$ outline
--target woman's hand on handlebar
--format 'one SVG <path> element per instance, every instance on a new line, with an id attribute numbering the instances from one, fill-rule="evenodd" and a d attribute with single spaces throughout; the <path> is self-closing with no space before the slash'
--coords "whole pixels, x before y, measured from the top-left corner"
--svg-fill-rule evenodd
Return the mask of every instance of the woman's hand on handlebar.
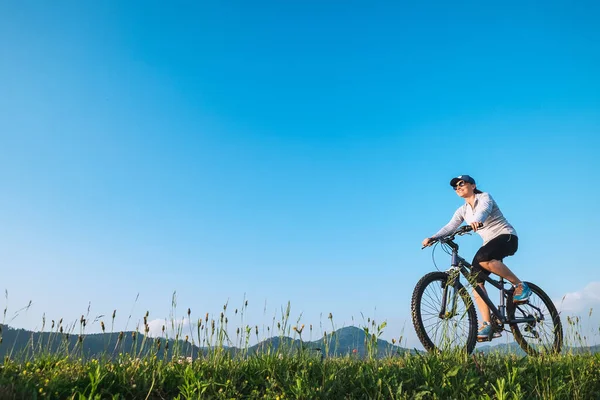
<path id="1" fill-rule="evenodd" d="M 484 225 L 480 222 L 473 222 L 469 224 L 474 232 L 475 232 Z"/>
<path id="2" fill-rule="evenodd" d="M 423 240 L 422 243 L 423 248 L 427 247 L 433 243 L 435 241 L 432 238 L 428 237 Z"/>

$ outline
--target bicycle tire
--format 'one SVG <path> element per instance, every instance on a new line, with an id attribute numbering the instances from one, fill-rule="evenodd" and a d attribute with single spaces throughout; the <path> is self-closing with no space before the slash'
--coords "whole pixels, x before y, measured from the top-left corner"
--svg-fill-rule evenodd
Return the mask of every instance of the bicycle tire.
<path id="1" fill-rule="evenodd" d="M 521 318 L 530 315 L 538 314 L 540 313 L 531 306 L 537 306 L 544 314 L 544 319 L 533 324 L 529 323 L 516 323 L 510 324 L 511 330 L 516 341 L 523 350 L 529 355 L 536 356 L 541 353 L 560 353 L 562 347 L 563 335 L 562 327 L 559 314 L 554 304 L 546 293 L 538 286 L 530 282 L 526 282 L 533 293 L 526 304 L 517 304 L 513 303 L 513 293 L 512 290 L 507 300 L 507 314 L 509 319 Z M 543 324 L 547 317 L 549 317 L 551 324 Z M 545 331 L 539 334 L 540 326 Z M 525 335 L 519 325 L 521 325 L 526 333 Z M 536 335 L 541 337 L 536 339 Z M 541 342 L 546 339 L 546 343 Z"/>
<path id="2" fill-rule="evenodd" d="M 466 314 L 468 326 L 466 331 L 457 332 L 457 329 L 443 329 L 441 338 L 437 338 L 438 327 L 433 336 L 427 330 L 430 325 L 426 326 L 424 322 L 424 307 L 431 307 L 434 313 L 426 317 L 425 321 L 430 321 L 433 319 L 435 324 L 436 316 L 442 324 L 451 325 L 450 321 L 439 317 L 439 307 L 437 309 L 438 315 L 435 314 L 435 306 L 440 306 L 443 288 L 451 278 L 446 272 L 431 272 L 422 277 L 418 282 L 413 292 L 411 304 L 411 312 L 414 328 L 419 339 L 426 350 L 430 352 L 458 349 L 460 351 L 464 351 L 468 354 L 472 353 L 477 341 L 477 314 L 471 298 L 467 291 L 461 283 L 457 281 L 460 298 L 464 307 L 464 312 L 457 312 L 458 319 L 464 320 Z M 429 287 L 432 291 L 442 289 L 438 298 L 425 301 L 424 296 L 427 292 Z M 451 334 L 454 330 L 454 339 L 465 340 L 464 344 L 453 345 L 455 341 L 445 337 L 445 333 Z M 435 300 L 439 300 L 440 304 L 431 304 Z M 439 288 L 435 287 L 439 284 Z"/>

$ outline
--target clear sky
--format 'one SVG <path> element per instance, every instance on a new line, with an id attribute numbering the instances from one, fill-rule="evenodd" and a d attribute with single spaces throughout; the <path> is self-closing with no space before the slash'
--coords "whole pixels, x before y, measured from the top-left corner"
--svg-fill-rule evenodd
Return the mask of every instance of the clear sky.
<path id="1" fill-rule="evenodd" d="M 389 322 L 382 338 L 406 337 L 409 346 L 417 346 L 409 314 L 411 293 L 420 276 L 435 269 L 430 250 L 420 250 L 421 241 L 445 224 L 462 202 L 447 183 L 454 175 L 470 173 L 494 198 L 521 238 L 519 253 L 505 261 L 521 279 L 539 283 L 569 313 L 587 316 L 590 307 L 600 308 L 600 271 L 595 250 L 600 200 L 600 8 L 597 2 L 485 2 L 261 1 L 197 2 L 111 1 L 20 2 L 0 2 L 0 264 L 3 288 L 8 291 L 6 322 L 17 327 L 41 329 L 42 317 L 74 321 L 88 312 L 105 320 L 117 309 L 116 329 L 132 329 L 148 309 L 151 320 L 169 317 L 172 293 L 177 292 L 177 314 L 183 316 L 189 307 L 196 318 L 250 301 L 244 323 L 269 325 L 275 313 L 290 300 L 293 319 L 329 330 L 328 313 L 338 327 L 363 324 L 363 316 Z M 482 241 L 477 235 L 460 239 L 465 258 L 471 258 Z M 434 259 L 444 269 L 448 260 L 440 250 Z M 31 308 L 16 313 L 31 300 Z M 88 331 L 100 330 L 96 321 Z"/>

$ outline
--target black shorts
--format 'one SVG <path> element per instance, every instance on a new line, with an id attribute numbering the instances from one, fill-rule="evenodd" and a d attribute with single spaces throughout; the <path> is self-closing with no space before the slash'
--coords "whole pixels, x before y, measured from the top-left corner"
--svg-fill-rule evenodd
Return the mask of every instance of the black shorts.
<path id="1" fill-rule="evenodd" d="M 510 256 L 515 254 L 518 248 L 518 240 L 517 236 L 509 234 L 502 234 L 493 239 L 479 249 L 475 255 L 472 264 L 472 275 L 479 283 L 484 282 L 491 272 L 487 270 L 480 265 L 480 262 L 484 262 L 494 260 L 503 261 L 504 257 Z"/>

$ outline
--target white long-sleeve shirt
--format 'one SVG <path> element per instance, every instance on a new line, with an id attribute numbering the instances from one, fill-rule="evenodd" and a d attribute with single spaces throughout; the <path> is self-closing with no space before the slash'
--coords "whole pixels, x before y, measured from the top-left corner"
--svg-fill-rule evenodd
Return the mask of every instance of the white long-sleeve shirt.
<path id="1" fill-rule="evenodd" d="M 462 206 L 457 209 L 452 218 L 445 226 L 432 237 L 437 239 L 446 235 L 454 231 L 461 225 L 463 221 L 470 225 L 473 222 L 479 222 L 483 223 L 483 227 L 478 229 L 477 233 L 482 237 L 484 245 L 496 237 L 502 234 L 511 234 L 517 236 L 516 231 L 508 222 L 493 199 L 489 194 L 484 192 L 475 195 L 476 199 L 472 208 L 467 202 Z"/>

